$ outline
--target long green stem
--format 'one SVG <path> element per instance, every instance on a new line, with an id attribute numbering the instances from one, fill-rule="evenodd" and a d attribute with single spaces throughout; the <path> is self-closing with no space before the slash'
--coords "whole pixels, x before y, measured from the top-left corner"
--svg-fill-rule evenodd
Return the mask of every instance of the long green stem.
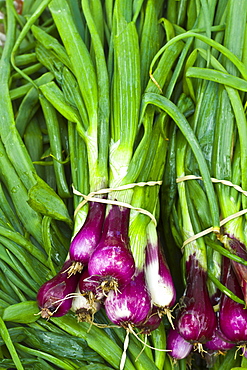
<path id="1" fill-rule="evenodd" d="M 219 230 L 219 212 L 217 200 L 211 180 L 210 175 L 207 164 L 204 157 L 200 147 L 194 133 L 183 114 L 179 110 L 173 103 L 164 97 L 153 93 L 149 93 L 144 95 L 143 102 L 144 107 L 150 104 L 157 106 L 167 112 L 175 122 L 183 134 L 191 148 L 198 163 L 199 168 L 202 176 L 204 180 L 205 188 L 208 199 L 212 220 L 213 227 Z"/>
<path id="2" fill-rule="evenodd" d="M 12 342 L 7 329 L 1 317 L 0 318 L 0 333 L 9 351 L 12 358 L 17 369 L 18 370 L 24 370 L 15 348 Z"/>

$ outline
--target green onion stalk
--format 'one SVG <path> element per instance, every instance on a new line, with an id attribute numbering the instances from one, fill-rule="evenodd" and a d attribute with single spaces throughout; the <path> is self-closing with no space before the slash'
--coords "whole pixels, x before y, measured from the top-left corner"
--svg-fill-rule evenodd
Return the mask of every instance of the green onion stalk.
<path id="1" fill-rule="evenodd" d="M 205 153 L 208 164 L 211 168 L 210 170 L 212 178 L 220 179 L 223 178 L 227 179 L 231 178 L 231 169 L 227 170 L 227 167 L 223 167 L 218 163 L 228 163 L 227 158 L 232 158 L 232 151 L 235 140 L 235 138 L 232 140 L 236 133 L 236 127 L 233 136 L 229 135 L 229 132 L 233 132 L 231 128 L 226 128 L 225 135 L 221 142 L 219 142 L 219 137 L 221 137 L 217 127 L 218 115 L 222 115 L 222 127 L 226 127 L 225 122 L 228 122 L 230 126 L 233 114 L 230 114 L 231 120 L 223 119 L 223 114 L 228 114 L 226 109 L 221 110 L 220 113 L 216 113 L 219 105 L 218 99 L 222 90 L 221 86 L 216 84 L 216 80 L 207 75 L 207 79 L 212 81 L 205 90 L 205 96 L 209 97 L 211 96 L 207 93 L 213 88 L 211 95 L 212 99 L 215 96 L 214 102 L 209 103 L 211 108 L 210 112 L 210 116 L 200 116 L 201 120 L 207 119 L 207 122 L 212 122 L 213 124 L 209 130 L 208 128 L 208 135 L 207 140 L 205 134 L 198 126 L 198 136 L 201 137 L 201 142 L 205 149 Z M 209 259 L 211 268 L 216 267 L 216 271 L 212 270 L 210 274 L 213 279 L 217 276 L 219 280 L 220 273 L 220 269 L 215 266 L 220 266 L 220 255 L 215 253 L 217 249 L 222 254 L 227 255 L 231 258 L 234 258 L 231 252 L 236 253 L 228 249 L 224 251 L 221 249 L 219 244 L 215 239 L 213 243 L 208 239 L 209 245 L 210 243 L 209 253 L 212 253 L 212 246 L 214 249 L 214 256 L 213 260 Z M 233 214 L 239 210 L 233 198 L 228 194 L 223 200 L 221 195 L 217 196 L 220 202 L 221 211 L 223 219 L 231 214 Z M 217 70 L 225 71 L 220 64 L 212 55 L 210 61 Z M 228 191 L 235 192 L 235 190 L 226 189 L 226 185 L 216 185 L 218 190 L 220 187 L 223 191 Z M 240 175 L 239 169 L 238 165 L 235 165 L 234 173 Z M 200 54 L 206 61 L 206 53 L 200 49 Z M 236 155 L 234 158 L 240 159 L 237 153 L 239 153 L 238 144 L 235 151 Z M 208 219 L 204 227 L 205 229 L 211 225 Z M 240 180 L 236 178 L 235 182 L 238 184 Z M 229 51 L 229 60 L 232 56 Z M 193 74 L 194 77 L 199 77 L 199 75 Z M 209 71 L 210 75 L 210 70 L 205 68 L 205 71 Z M 222 158 L 220 158 L 220 152 L 222 152 Z M 223 154 L 225 149 L 228 153 Z M 213 140 L 213 135 L 215 138 L 215 143 Z M 188 186 L 192 186 L 189 181 Z M 218 159 L 214 158 L 216 154 Z M 228 90 L 228 86 L 226 86 L 226 90 Z M 203 123 L 201 126 L 203 131 Z M 228 175 L 226 175 L 226 171 L 228 171 Z M 217 284 L 219 282 L 214 279 Z M 223 94 L 226 95 L 225 91 Z M 230 143 L 226 145 L 227 142 Z M 199 209 L 199 204 L 197 208 Z M 191 173 L 197 172 L 195 171 Z"/>
<path id="2" fill-rule="evenodd" d="M 203 239 L 199 238 L 189 241 L 189 238 L 193 237 L 196 233 L 195 231 L 198 227 L 197 220 L 197 216 L 191 205 L 191 198 L 189 198 L 186 182 L 182 181 L 178 184 L 178 200 L 179 204 L 177 210 L 178 216 L 180 220 L 180 231 L 182 239 L 186 242 L 183 246 L 183 264 L 185 280 L 185 290 L 183 295 L 181 307 L 178 312 L 176 320 L 176 329 L 184 339 L 193 344 L 200 349 L 203 343 L 210 340 L 216 327 L 216 318 L 211 301 L 207 285 L 208 274 L 207 249 L 206 245 Z M 183 178 L 185 175 L 184 163 L 185 159 L 185 154 L 187 150 L 187 143 L 181 135 L 177 135 L 177 142 L 176 164 L 177 172 L 177 178 Z M 192 323 L 189 330 L 187 325 L 190 319 Z M 200 316 L 200 321 L 197 320 Z"/>
<path id="3" fill-rule="evenodd" d="M 222 184 L 217 185 L 217 189 L 222 216 L 223 219 L 235 214 L 243 209 L 246 209 L 246 196 L 234 188 L 231 184 L 238 185 L 244 190 L 246 189 L 246 180 L 244 174 L 246 163 L 246 145 L 243 138 L 246 134 L 246 115 L 244 109 L 244 100 L 240 85 L 242 80 L 237 69 L 226 58 L 222 63 L 224 71 L 229 74 L 240 80 L 235 82 L 234 87 L 225 85 L 220 88 L 220 105 L 222 114 L 218 114 L 217 127 L 216 129 L 219 139 L 215 144 L 214 157 L 218 163 L 225 162 L 224 171 L 216 166 L 214 170 L 214 175 L 217 179 L 230 181 L 230 186 L 222 180 Z M 228 251 L 240 257 L 246 261 L 245 216 L 239 216 L 223 225 L 222 230 L 221 241 Z M 239 58 L 240 62 L 244 62 L 244 58 L 243 51 L 244 45 L 239 38 L 237 43 L 233 41 L 237 28 L 241 34 L 245 34 L 245 16 L 238 20 L 241 22 L 238 25 L 233 15 L 240 11 L 232 1 L 228 6 L 228 15 L 224 41 L 224 45 Z M 246 269 L 243 265 L 231 260 L 232 265 L 242 289 L 245 301 L 246 303 Z M 241 11 L 245 12 L 246 6 L 246 1 L 240 5 L 243 7 Z M 224 140 L 224 145 L 221 146 L 222 140 Z"/>
<path id="4" fill-rule="evenodd" d="M 69 56 L 70 70 L 63 69 L 62 88 L 64 92 L 65 98 L 69 103 L 72 101 L 77 113 L 76 121 L 73 119 L 79 132 L 85 143 L 87 151 L 87 159 L 89 171 L 89 191 L 96 191 L 108 185 L 108 146 L 109 124 L 109 82 L 104 53 L 104 46 L 100 38 L 90 11 L 88 2 L 83 2 L 83 10 L 91 36 L 91 47 L 94 51 L 94 59 L 90 54 L 90 52 L 85 42 L 78 34 L 71 10 L 66 2 L 57 1 L 53 1 L 49 4 L 49 8 L 63 43 L 66 52 Z M 75 222 L 75 233 L 81 227 L 80 212 L 78 212 Z M 66 22 L 70 26 L 65 30 L 63 26 Z M 75 86 L 74 91 L 70 91 L 72 86 Z M 44 90 L 40 90 L 45 94 Z"/>
<path id="5" fill-rule="evenodd" d="M 18 216 L 25 226 L 26 230 L 35 237 L 38 242 L 42 243 L 41 228 L 41 220 L 40 215 L 36 212 L 27 204 L 28 196 L 28 191 L 32 185 L 36 183 L 34 167 L 22 142 L 15 127 L 14 113 L 9 95 L 9 87 L 8 87 L 11 69 L 10 58 L 10 54 L 13 48 L 15 41 L 15 28 L 16 26 L 13 5 L 9 3 L 7 8 L 9 21 L 7 30 L 7 36 L 1 60 L 1 102 L 2 122 L 0 136 L 1 134 L 1 157 L 2 161 L 1 166 L 1 180 L 8 189 L 12 189 L 10 192 L 10 196 L 18 211 Z M 9 140 L 9 134 L 11 131 L 12 140 Z M 20 203 L 17 208 L 17 201 Z"/>
<path id="6" fill-rule="evenodd" d="M 93 192 L 106 187 L 113 189 L 135 183 L 142 170 L 149 148 L 152 136 L 152 119 L 146 113 L 144 118 L 140 117 L 141 113 L 141 104 L 142 82 L 141 66 L 147 70 L 147 60 L 150 56 L 150 49 L 147 58 L 143 48 L 147 47 L 148 33 L 156 27 L 150 27 L 145 19 L 143 25 L 146 32 L 130 18 L 137 19 L 140 9 L 133 9 L 130 2 L 125 10 L 120 2 L 116 2 L 112 16 L 108 13 L 109 32 L 103 45 L 104 38 L 93 17 L 94 13 L 88 2 L 83 2 L 82 11 L 88 26 L 89 35 L 83 39 L 71 41 L 74 36 L 70 38 L 63 28 L 64 17 L 70 17 L 69 21 L 70 27 L 75 27 L 72 13 L 64 2 L 62 12 L 56 12 L 57 7 L 61 8 L 61 2 L 52 1 L 49 6 L 64 45 L 58 45 L 55 39 L 34 26 L 32 28 L 33 34 L 38 40 L 36 51 L 39 60 L 56 75 L 57 85 L 53 81 L 41 86 L 40 90 L 44 97 L 68 120 L 75 123 L 76 129 L 86 145 L 89 180 L 89 192 Z M 131 204 L 133 190 L 111 191 L 108 196 L 109 199 Z M 157 20 L 157 16 L 161 9 L 161 4 L 155 5 L 153 1 L 149 1 L 147 5 L 147 16 Z M 82 207 L 76 214 L 74 226 L 74 236 L 82 228 L 85 218 Z M 155 32 L 156 42 L 151 58 L 157 50 L 161 40 L 161 27 L 157 24 Z M 52 54 L 45 46 L 45 38 L 49 43 Z M 104 11 L 99 3 L 100 14 Z M 76 29 L 69 31 L 74 34 Z M 78 54 L 77 48 L 82 51 Z M 108 45 L 109 51 L 105 51 Z M 66 53 L 72 57 L 67 57 Z M 108 175 L 108 165 L 110 170 Z"/>

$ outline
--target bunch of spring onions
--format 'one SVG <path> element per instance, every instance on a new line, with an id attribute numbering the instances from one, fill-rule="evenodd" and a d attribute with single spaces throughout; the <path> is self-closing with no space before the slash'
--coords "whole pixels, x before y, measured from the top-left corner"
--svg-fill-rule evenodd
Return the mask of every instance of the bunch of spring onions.
<path id="1" fill-rule="evenodd" d="M 212 222 L 208 201 L 205 193 L 206 187 L 197 162 L 184 137 L 174 129 L 171 133 L 171 144 L 169 154 L 168 171 L 173 176 L 167 177 L 162 196 L 164 202 L 169 196 L 170 202 L 169 207 L 163 206 L 163 221 L 169 221 L 170 227 L 165 231 L 167 243 L 171 241 L 182 248 L 185 288 L 180 306 L 176 312 L 175 327 L 168 335 L 168 348 L 172 349 L 174 358 L 185 358 L 195 349 L 202 353 L 208 366 L 217 369 L 225 366 L 219 357 L 218 353 L 229 353 L 229 357 L 238 350 L 245 354 L 246 338 L 246 254 L 245 227 L 246 197 L 245 193 L 246 185 L 245 171 L 246 163 L 246 119 L 245 110 L 246 72 L 245 37 L 239 38 L 239 34 L 244 35 L 246 31 L 246 18 L 247 2 L 228 1 L 223 6 L 223 2 L 211 2 L 212 7 L 205 8 L 208 12 L 207 22 L 202 18 L 197 18 L 194 25 L 197 33 L 199 28 L 204 26 L 205 34 L 196 34 L 191 31 L 183 34 L 181 30 L 169 43 L 177 42 L 183 39 L 188 47 L 184 70 L 183 89 L 195 104 L 194 112 L 189 119 L 205 157 L 212 181 L 215 185 L 217 199 L 218 213 L 221 219 L 219 231 Z M 246 366 L 246 360 L 244 356 L 235 366 Z M 219 32 L 212 32 L 217 25 L 225 25 Z M 229 369 L 233 368 L 233 362 L 228 362 Z"/>
<path id="2" fill-rule="evenodd" d="M 40 86 L 40 102 L 45 118 L 48 110 L 57 112 L 70 122 L 71 130 L 76 131 L 84 143 L 86 155 L 84 159 L 87 163 L 89 196 L 86 212 L 82 202 L 76 208 L 73 234 L 67 259 L 57 275 L 42 285 L 36 298 L 43 318 L 64 316 L 70 309 L 78 316 L 78 320 L 93 322 L 95 313 L 103 307 L 110 322 L 133 333 L 136 327 L 141 333 L 149 333 L 160 325 L 162 317 L 175 302 L 175 290 L 170 272 L 161 248 L 156 228 L 158 213 L 158 193 L 163 175 L 167 145 L 165 138 L 167 122 L 166 114 L 157 110 L 155 104 L 160 94 L 151 92 L 153 85 L 146 82 L 142 76 L 141 69 L 146 67 L 146 81 L 148 73 L 145 57 L 142 53 L 141 46 L 152 35 L 144 33 L 147 24 L 137 24 L 142 9 L 133 7 L 132 0 L 127 3 L 116 1 L 110 12 L 99 1 L 96 8 L 102 17 L 106 9 L 111 18 L 107 20 L 108 32 L 107 39 L 95 19 L 95 10 L 89 1 L 83 1 L 81 12 L 85 18 L 87 26 L 87 35 L 79 35 L 69 6 L 66 1 L 52 1 L 49 6 L 61 43 L 56 38 L 37 26 L 32 24 L 31 30 L 37 42 L 35 50 L 38 59 L 50 72 L 54 73 L 54 80 Z M 156 11 L 156 25 L 157 43 L 161 44 L 163 36 L 157 19 L 162 5 L 156 6 L 151 1 L 152 11 Z M 75 174 L 72 173 L 74 197 L 84 197 Z M 64 24 L 68 22 L 70 26 L 65 31 Z M 125 365 L 124 356 L 119 368 Z M 157 349 L 165 352 L 165 347 Z"/>
<path id="3" fill-rule="evenodd" d="M 199 1 L 153 0 L 42 0 L 18 2 L 0 1 L 4 30 L 4 47 L 1 52 L 0 73 L 1 124 L 0 129 L 0 313 L 0 368 L 35 369 L 116 369 L 183 370 L 189 362 L 192 368 L 231 369 L 235 366 L 246 367 L 246 268 L 247 264 L 245 232 L 246 182 L 244 170 L 247 161 L 245 104 L 246 78 L 246 29 L 247 0 L 203 0 Z"/>

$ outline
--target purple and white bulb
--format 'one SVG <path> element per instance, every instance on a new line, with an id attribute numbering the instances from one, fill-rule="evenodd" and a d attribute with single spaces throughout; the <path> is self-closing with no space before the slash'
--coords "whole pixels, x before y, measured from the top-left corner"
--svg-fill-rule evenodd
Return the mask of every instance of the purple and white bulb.
<path id="1" fill-rule="evenodd" d="M 129 217 L 130 209 L 119 206 L 112 205 L 106 218 L 101 239 L 97 247 L 90 258 L 88 265 L 88 271 L 90 276 L 98 276 L 102 279 L 100 285 L 105 294 L 112 290 L 120 289 L 129 283 L 135 271 L 135 263 L 130 249 L 128 233 L 129 221 Z"/>
<path id="2" fill-rule="evenodd" d="M 209 341 L 212 337 L 217 324 L 216 317 L 208 292 L 206 282 L 206 271 L 201 267 L 199 262 L 194 255 L 190 255 L 188 260 L 186 263 L 186 268 L 187 276 L 186 283 L 187 283 L 183 299 L 182 307 L 179 311 L 176 321 L 176 328 L 179 333 L 184 339 L 192 344 L 200 343 L 201 344 Z"/>
<path id="3" fill-rule="evenodd" d="M 69 271 L 69 275 L 82 271 L 84 266 L 88 264 L 90 258 L 93 252 L 97 246 L 100 240 L 102 232 L 102 229 L 105 217 L 105 204 L 97 202 L 90 202 L 87 216 L 85 222 L 81 228 L 78 232 L 73 238 L 70 245 L 69 252 L 70 260 L 73 262 Z"/>
<path id="4" fill-rule="evenodd" d="M 176 292 L 171 274 L 160 244 L 154 224 L 151 222 L 148 228 L 148 240 L 146 249 L 145 272 L 145 277 L 147 286 L 151 295 L 152 301 L 155 306 L 159 307 L 161 312 L 163 311 L 165 312 L 174 305 L 176 298 Z"/>
<path id="5" fill-rule="evenodd" d="M 37 294 L 37 301 L 38 305 L 41 310 L 41 317 L 48 319 L 53 316 L 53 317 L 57 317 L 65 315 L 70 309 L 72 304 L 73 294 L 75 292 L 80 276 L 79 272 L 68 278 L 68 270 L 72 264 L 71 260 L 67 260 L 61 269 L 58 274 L 48 281 L 43 284 L 40 288 Z"/>
<path id="6" fill-rule="evenodd" d="M 122 288 L 121 291 L 110 291 L 104 303 L 106 313 L 111 322 L 117 325 L 125 328 L 134 327 L 142 325 L 146 321 L 150 314 L 152 309 L 151 297 L 145 283 L 144 275 L 143 271 L 136 273 L 129 283 Z"/>

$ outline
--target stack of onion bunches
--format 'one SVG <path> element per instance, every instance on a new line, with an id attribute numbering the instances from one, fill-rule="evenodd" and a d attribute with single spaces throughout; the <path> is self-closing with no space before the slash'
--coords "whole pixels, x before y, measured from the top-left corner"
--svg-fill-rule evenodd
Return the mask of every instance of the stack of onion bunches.
<path id="1" fill-rule="evenodd" d="M 154 370 L 184 370 L 188 364 L 194 369 L 230 370 L 235 366 L 247 367 L 246 345 L 247 341 L 247 260 L 246 239 L 247 181 L 247 125 L 245 108 L 247 85 L 246 49 L 247 0 L 203 0 L 199 1 L 155 0 L 26 0 L 15 5 L 12 0 L 7 0 L 0 6 L 3 22 L 4 45 L 1 51 L 0 74 L 1 123 L 0 128 L 0 297 L 0 332 L 4 348 L 0 357 L 0 367 L 44 369 L 87 369 Z M 84 348 L 78 357 L 70 352 L 71 348 L 56 356 L 55 343 L 60 343 L 62 334 L 76 347 Z M 97 354 L 94 365 L 84 352 L 86 345 Z M 46 350 L 44 335 L 54 344 Z"/>

